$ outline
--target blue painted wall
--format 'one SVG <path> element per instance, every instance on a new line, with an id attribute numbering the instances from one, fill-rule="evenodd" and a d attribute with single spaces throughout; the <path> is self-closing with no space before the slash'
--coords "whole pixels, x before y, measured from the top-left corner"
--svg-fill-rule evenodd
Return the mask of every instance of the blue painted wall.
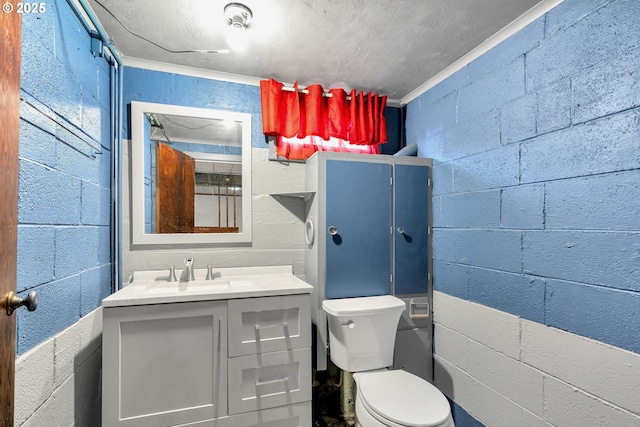
<path id="1" fill-rule="evenodd" d="M 65 1 L 46 1 L 44 13 L 23 15 L 21 82 L 21 111 L 19 153 L 18 262 L 17 290 L 23 297 L 28 291 L 37 290 L 40 300 L 38 310 L 30 314 L 20 309 L 17 316 L 17 353 L 21 354 L 75 323 L 83 316 L 98 307 L 111 290 L 111 211 L 110 76 L 110 65 L 102 58 L 94 58 L 90 51 L 90 38 Z"/>
<path id="2" fill-rule="evenodd" d="M 128 112 L 125 117 L 123 127 L 125 135 L 130 138 L 129 114 L 131 101 L 137 101 L 179 105 L 248 113 L 252 114 L 252 146 L 259 148 L 268 148 L 267 140 L 262 132 L 262 125 L 260 98 L 260 90 L 258 86 L 222 81 L 151 70 L 129 67 L 125 67 L 123 96 L 124 104 Z M 401 109 L 387 106 L 385 110 L 385 117 L 387 121 L 387 130 L 389 142 L 381 147 L 383 153 L 392 154 L 402 148 Z"/>
<path id="3" fill-rule="evenodd" d="M 629 0 L 566 0 L 541 18 L 408 104 L 407 111 L 407 140 L 419 143 L 419 155 L 434 158 L 434 284 L 435 290 L 502 310 L 531 320 L 640 353 L 640 19 L 640 2 Z"/>
<path id="4" fill-rule="evenodd" d="M 393 155 L 405 146 L 406 144 L 404 132 L 405 112 L 406 107 L 399 108 L 386 106 L 383 114 L 386 120 L 387 138 L 387 143 L 381 145 L 380 150 L 381 154 L 386 154 Z"/>
<path id="5" fill-rule="evenodd" d="M 252 114 L 252 146 L 264 148 L 268 147 L 261 125 L 261 111 L 259 86 L 255 86 L 151 70 L 129 67 L 125 67 L 124 73 L 123 102 L 127 112 L 123 120 L 123 133 L 127 138 L 131 138 L 130 129 L 130 107 L 131 101 L 138 101 L 231 111 L 247 113 Z"/>

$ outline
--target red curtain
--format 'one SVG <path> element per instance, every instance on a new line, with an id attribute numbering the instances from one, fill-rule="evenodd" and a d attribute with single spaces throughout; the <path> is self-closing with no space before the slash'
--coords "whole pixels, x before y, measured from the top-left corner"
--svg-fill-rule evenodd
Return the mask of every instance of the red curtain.
<path id="1" fill-rule="evenodd" d="M 342 89 L 329 89 L 329 97 L 323 95 L 325 90 L 318 84 L 306 87 L 307 94 L 299 92 L 297 81 L 294 85 L 294 91 L 283 90 L 283 84 L 273 79 L 260 81 L 263 133 L 269 136 L 276 136 L 278 155 L 293 159 L 305 159 L 318 150 L 351 151 L 379 153 L 378 145 L 387 142 L 386 123 L 383 113 L 386 103 L 386 97 L 375 94 L 352 91 L 349 95 L 351 99 L 347 99 L 347 93 Z"/>

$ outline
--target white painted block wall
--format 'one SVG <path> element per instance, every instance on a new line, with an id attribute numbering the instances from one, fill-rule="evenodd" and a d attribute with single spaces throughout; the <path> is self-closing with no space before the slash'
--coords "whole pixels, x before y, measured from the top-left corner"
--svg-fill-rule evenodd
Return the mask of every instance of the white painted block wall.
<path id="1" fill-rule="evenodd" d="M 297 216 L 304 216 L 304 201 L 288 198 L 289 208 L 284 206 L 269 194 L 304 191 L 304 163 L 268 161 L 268 148 L 254 148 L 252 150 L 252 212 L 253 240 L 250 246 L 242 247 L 237 246 L 198 248 L 178 248 L 144 249 L 132 248 L 130 242 L 130 181 L 128 168 L 123 168 L 122 241 L 122 250 L 123 282 L 128 282 L 128 278 L 134 271 L 167 269 L 174 264 L 178 270 L 183 267 L 183 259 L 188 256 L 194 256 L 196 268 L 205 268 L 209 263 L 215 267 L 234 267 L 264 265 L 292 265 L 294 274 L 304 278 L 304 221 Z M 130 141 L 124 141 L 123 164 L 130 165 L 129 154 Z"/>
<path id="2" fill-rule="evenodd" d="M 587 426 L 640 427 L 640 354 L 635 353 L 554 328 L 439 292 L 434 292 L 434 326 L 435 330 L 434 379 L 436 386 L 479 421 L 489 427 L 542 426 L 583 427 Z"/>
<path id="3" fill-rule="evenodd" d="M 81 318 L 78 322 L 17 358 L 15 372 L 14 421 L 15 427 L 52 427 L 61 426 L 94 427 L 100 424 L 101 412 L 102 315 L 102 307 Z"/>

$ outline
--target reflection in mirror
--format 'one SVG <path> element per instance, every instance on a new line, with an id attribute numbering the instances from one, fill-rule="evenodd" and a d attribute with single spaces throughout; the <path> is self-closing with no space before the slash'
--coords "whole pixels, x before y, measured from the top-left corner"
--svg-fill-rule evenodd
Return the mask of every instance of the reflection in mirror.
<path id="1" fill-rule="evenodd" d="M 241 143 L 242 128 L 239 122 L 214 119 L 188 117 L 163 114 L 144 113 L 150 128 L 150 155 L 145 157 L 145 163 L 149 161 L 150 165 L 145 164 L 145 169 L 151 172 L 149 177 L 151 189 L 150 205 L 151 221 L 145 224 L 146 233 L 238 233 L 241 228 L 241 202 L 242 198 Z M 182 197 L 192 193 L 193 198 Z"/>
<path id="2" fill-rule="evenodd" d="M 166 105 L 132 102 L 132 217 L 133 244 L 168 244 L 246 242 L 251 242 L 250 114 Z"/>

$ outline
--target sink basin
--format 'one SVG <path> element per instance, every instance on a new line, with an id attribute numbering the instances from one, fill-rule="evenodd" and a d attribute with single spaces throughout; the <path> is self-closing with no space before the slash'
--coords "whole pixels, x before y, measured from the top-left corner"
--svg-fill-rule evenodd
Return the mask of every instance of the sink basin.
<path id="1" fill-rule="evenodd" d="M 145 286 L 145 292 L 156 293 L 188 292 L 193 291 L 199 292 L 208 291 L 215 291 L 216 288 L 228 288 L 230 284 L 229 280 L 215 279 L 213 280 L 197 280 L 193 281 L 159 282 L 150 283 Z"/>
<path id="2" fill-rule="evenodd" d="M 255 281 L 239 278 L 234 278 L 224 279 L 218 278 L 211 280 L 180 281 L 172 282 L 155 282 L 144 285 L 144 291 L 150 293 L 171 293 L 194 292 L 198 293 L 205 292 L 227 292 L 230 290 L 236 290 L 238 291 L 259 288 Z"/>
<path id="3" fill-rule="evenodd" d="M 104 307 L 171 303 L 254 297 L 301 293 L 309 293 L 312 287 L 293 275 L 291 266 L 267 266 L 263 267 L 239 267 L 214 269 L 214 279 L 206 280 L 207 269 L 195 269 L 194 273 L 196 280 L 168 282 L 168 270 L 152 271 L 143 271 L 134 273 L 134 280 L 117 292 L 103 300 Z M 182 271 L 175 271 L 176 276 L 181 277 Z"/>

